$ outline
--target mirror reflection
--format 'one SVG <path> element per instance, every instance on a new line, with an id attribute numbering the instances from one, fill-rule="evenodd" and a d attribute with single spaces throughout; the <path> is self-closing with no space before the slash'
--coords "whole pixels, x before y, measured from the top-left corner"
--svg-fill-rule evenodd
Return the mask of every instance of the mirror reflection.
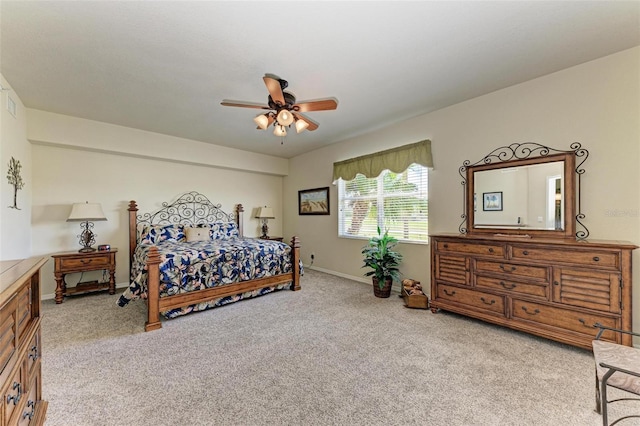
<path id="1" fill-rule="evenodd" d="M 564 230 L 564 160 L 541 164 L 536 164 L 477 171 L 474 172 L 474 205 L 473 226 L 477 228 L 499 228 L 557 230 Z"/>

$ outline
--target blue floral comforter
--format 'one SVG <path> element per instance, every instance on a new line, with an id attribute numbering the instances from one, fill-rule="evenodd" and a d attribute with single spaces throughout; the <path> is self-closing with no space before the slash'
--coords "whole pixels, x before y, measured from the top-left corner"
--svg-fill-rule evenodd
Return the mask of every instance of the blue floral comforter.
<path id="1" fill-rule="evenodd" d="M 159 268 L 160 276 L 160 297 L 164 297 L 203 289 L 291 272 L 292 268 L 291 257 L 291 247 L 287 244 L 275 241 L 235 237 L 195 242 L 187 242 L 168 240 L 155 244 L 161 257 Z M 132 263 L 130 284 L 118 300 L 118 305 L 123 306 L 134 299 L 147 297 L 147 272 L 145 268 L 148 253 L 153 244 L 139 244 L 136 249 Z M 222 298 L 201 304 L 163 312 L 164 317 L 175 317 L 192 311 L 205 309 L 236 301 L 248 297 L 252 297 L 290 286 L 290 283 L 253 291 L 247 294 Z"/>

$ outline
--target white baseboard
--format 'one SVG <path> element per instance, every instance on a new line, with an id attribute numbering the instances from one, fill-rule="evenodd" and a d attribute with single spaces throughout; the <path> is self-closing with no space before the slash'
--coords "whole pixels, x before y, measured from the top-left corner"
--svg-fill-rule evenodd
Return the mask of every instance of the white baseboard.
<path id="1" fill-rule="evenodd" d="M 370 285 L 372 285 L 371 277 L 364 277 L 354 276 L 327 269 L 314 266 L 310 266 L 305 265 L 305 268 L 322 272 L 348 279 Z M 392 286 L 392 291 L 400 293 L 401 289 L 401 283 L 394 283 Z"/>
<path id="2" fill-rule="evenodd" d="M 51 300 L 55 298 L 55 293 L 51 293 L 53 294 L 44 294 L 41 296 L 41 300 Z M 116 289 L 123 289 L 129 286 L 129 283 L 116 283 Z"/>

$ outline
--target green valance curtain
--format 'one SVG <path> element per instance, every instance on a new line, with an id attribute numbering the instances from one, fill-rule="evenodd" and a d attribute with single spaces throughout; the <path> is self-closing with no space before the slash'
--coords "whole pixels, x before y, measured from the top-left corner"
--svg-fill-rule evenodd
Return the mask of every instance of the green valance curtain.
<path id="1" fill-rule="evenodd" d="M 430 140 L 424 140 L 419 142 L 395 148 L 334 163 L 333 168 L 333 182 L 339 179 L 348 180 L 353 180 L 358 172 L 369 178 L 377 177 L 383 170 L 387 169 L 396 173 L 400 173 L 406 170 L 411 164 L 416 163 L 426 167 L 433 167 Z"/>

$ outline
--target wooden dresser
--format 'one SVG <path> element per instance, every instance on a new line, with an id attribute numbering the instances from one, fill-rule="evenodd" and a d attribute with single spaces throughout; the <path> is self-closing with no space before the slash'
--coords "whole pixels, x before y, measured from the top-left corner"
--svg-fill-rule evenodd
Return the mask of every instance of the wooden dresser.
<path id="1" fill-rule="evenodd" d="M 638 248 L 631 243 L 622 241 L 579 241 L 567 239 L 529 238 L 506 236 L 445 234 L 431 236 L 431 312 L 442 309 L 588 349 L 597 332 L 593 325 L 599 323 L 612 327 L 632 330 L 631 298 L 632 290 L 632 250 Z M 632 345 L 631 336 L 620 337 L 608 331 L 603 338 L 627 345 Z"/>
<path id="2" fill-rule="evenodd" d="M 48 402 L 42 400 L 41 364 L 40 269 L 47 258 L 32 258 L 30 259 L 0 262 L 0 394 L 2 398 L 2 406 L 0 410 L 0 425 L 43 425 Z"/>

